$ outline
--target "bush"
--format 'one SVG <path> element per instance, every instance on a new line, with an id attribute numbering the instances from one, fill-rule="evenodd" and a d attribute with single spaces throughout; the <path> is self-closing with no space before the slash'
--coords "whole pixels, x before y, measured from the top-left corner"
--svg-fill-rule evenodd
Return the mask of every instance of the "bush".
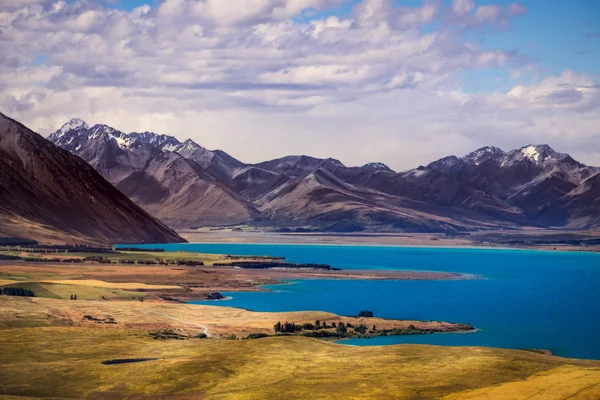
<path id="1" fill-rule="evenodd" d="M 177 265 L 184 266 L 182 265 L 189 266 L 204 266 L 204 264 L 202 261 L 186 260 L 178 260 L 177 263 Z"/>
<path id="2" fill-rule="evenodd" d="M 35 295 L 33 291 L 28 289 L 22 288 L 6 287 L 1 289 L 1 291 L 3 295 L 13 296 L 28 297 L 35 297 Z"/>
<path id="3" fill-rule="evenodd" d="M 198 339 L 207 339 L 208 337 L 208 335 L 207 334 L 203 332 L 203 333 L 198 334 Z"/>
<path id="4" fill-rule="evenodd" d="M 252 340 L 253 339 L 258 339 L 267 337 L 270 336 L 264 333 L 252 333 L 248 335 L 246 339 Z"/>
<path id="5" fill-rule="evenodd" d="M 368 328 L 364 325 L 362 324 L 353 328 L 355 332 L 362 334 L 366 333 L 367 329 Z"/>
<path id="6" fill-rule="evenodd" d="M 274 329 L 275 333 L 292 333 L 297 331 L 301 331 L 303 329 L 301 325 L 297 325 L 294 323 L 290 323 L 286 322 L 282 324 L 283 323 L 279 322 L 274 326 Z"/>
<path id="7" fill-rule="evenodd" d="M 372 311 L 368 310 L 364 310 L 359 312 L 358 317 L 361 317 L 370 318 L 374 317 L 374 313 Z"/>

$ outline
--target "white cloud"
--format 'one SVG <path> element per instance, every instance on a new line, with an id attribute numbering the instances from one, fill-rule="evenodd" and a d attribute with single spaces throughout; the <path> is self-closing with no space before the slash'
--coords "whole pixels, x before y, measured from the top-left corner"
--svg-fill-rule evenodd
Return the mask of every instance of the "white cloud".
<path id="1" fill-rule="evenodd" d="M 473 0 L 452 0 L 452 6 L 454 13 L 458 14 L 459 15 L 463 15 L 468 13 L 475 7 L 474 2 Z"/>
<path id="2" fill-rule="evenodd" d="M 501 15 L 501 10 L 499 6 L 493 5 L 488 5 L 486 6 L 482 6 L 478 7 L 475 13 L 475 18 L 483 22 L 488 21 L 492 22 L 498 19 Z"/>
<path id="3" fill-rule="evenodd" d="M 509 6 L 509 10 L 510 14 L 515 15 L 521 15 L 527 13 L 527 9 L 524 5 L 517 3 L 511 3 Z"/>
<path id="4" fill-rule="evenodd" d="M 342 0 L 251 0 L 234 7 L 232 2 L 209 0 L 166 0 L 154 9 L 146 5 L 129 12 L 104 8 L 92 2 L 32 1 L 17 8 L 0 7 L 0 109 L 45 134 L 56 129 L 69 118 L 79 116 L 91 123 L 106 123 L 123 130 L 150 130 L 193 138 L 209 148 L 221 148 L 248 162 L 295 153 L 337 157 L 350 166 L 380 160 L 397 169 L 408 168 L 450 153 L 464 154 L 477 146 L 491 144 L 509 148 L 532 142 L 547 142 L 586 161 L 600 163 L 591 149 L 599 142 L 596 127 L 600 125 L 598 87 L 591 77 L 569 71 L 528 86 L 515 84 L 511 91 L 475 94 L 462 92 L 464 71 L 502 67 L 520 71 L 519 79 L 526 77 L 531 66 L 518 52 L 485 48 L 464 38 L 462 28 L 504 25 L 512 15 L 526 11 L 515 3 L 507 7 L 493 4 L 476 8 L 472 1 L 455 0 L 450 8 L 444 8 L 439 1 L 425 2 L 419 7 L 398 7 L 388 0 L 363 0 L 348 17 L 328 17 L 301 24 L 290 19 L 311 8 L 321 10 L 341 4 Z M 424 34 L 420 27 L 452 13 L 452 24 Z"/>

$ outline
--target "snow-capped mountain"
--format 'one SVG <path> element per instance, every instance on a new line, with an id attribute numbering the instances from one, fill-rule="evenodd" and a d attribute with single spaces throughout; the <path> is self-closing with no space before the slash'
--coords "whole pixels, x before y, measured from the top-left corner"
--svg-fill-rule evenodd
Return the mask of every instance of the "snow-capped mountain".
<path id="1" fill-rule="evenodd" d="M 105 125 L 89 126 L 81 119 L 73 119 L 50 136 L 50 140 L 84 159 L 124 193 L 148 211 L 177 228 L 241 223 L 277 227 L 329 230 L 439 231 L 529 226 L 563 226 L 594 227 L 600 220 L 581 217 L 594 208 L 589 193 L 596 193 L 599 169 L 586 166 L 546 145 L 529 145 L 506 152 L 494 146 L 482 147 L 462 157 L 451 155 L 414 170 L 397 173 L 382 163 L 375 162 L 359 167 L 347 167 L 338 160 L 331 158 L 322 159 L 303 155 L 288 156 L 251 165 L 243 163 L 220 150 L 209 150 L 190 139 L 181 142 L 172 136 L 149 132 L 125 133 Z"/>
<path id="2" fill-rule="evenodd" d="M 463 158 L 464 161 L 472 165 L 478 165 L 485 161 L 490 159 L 495 160 L 500 158 L 505 155 L 504 151 L 496 147 L 492 146 L 485 146 L 475 151 L 470 153 Z"/>
<path id="3" fill-rule="evenodd" d="M 392 172 L 394 171 L 385 164 L 380 162 L 371 162 L 371 163 L 364 164 L 362 168 L 363 168 L 375 171 L 388 171 Z"/>
<path id="4" fill-rule="evenodd" d="M 463 157 L 458 157 L 453 155 L 442 158 L 429 164 L 426 168 L 437 170 L 444 172 L 453 172 L 474 166 L 478 166 L 489 160 L 503 168 L 509 168 L 520 163 L 525 163 L 530 164 L 536 167 L 547 168 L 557 163 L 566 163 L 576 167 L 580 167 L 584 165 L 575 161 L 567 154 L 559 153 L 546 144 L 540 145 L 529 145 L 513 150 L 506 152 L 496 147 L 490 146 L 483 147 L 472 152 Z"/>
<path id="5" fill-rule="evenodd" d="M 159 148 L 166 151 L 172 151 L 181 144 L 175 137 L 163 134 L 158 134 L 151 132 L 147 132 L 135 133 L 131 133 L 128 135 L 134 138 L 141 143 L 148 144 Z"/>
<path id="6" fill-rule="evenodd" d="M 255 219 L 258 213 L 253 206 L 234 191 L 230 189 L 226 183 L 243 164 L 223 152 L 218 154 L 200 146 L 190 139 L 182 142 L 172 136 L 150 132 L 134 133 L 125 133 L 109 126 L 100 124 L 90 127 L 83 121 L 74 119 L 49 136 L 54 143 L 84 159 L 114 185 L 146 210 L 170 225 L 175 227 L 225 223 L 230 224 L 241 223 Z"/>
<path id="7" fill-rule="evenodd" d="M 89 128 L 88 124 L 84 121 L 78 118 L 73 118 L 68 122 L 63 125 L 58 131 L 49 136 L 49 140 L 54 141 L 63 136 L 68 132 L 73 131 L 77 131 L 81 129 L 87 130 Z"/>
<path id="8" fill-rule="evenodd" d="M 427 165 L 427 169 L 436 170 L 444 172 L 451 172 L 456 171 L 462 168 L 468 164 L 463 160 L 463 159 L 453 155 L 442 158 Z"/>
<path id="9" fill-rule="evenodd" d="M 74 149 L 76 151 L 86 146 L 86 143 L 102 141 L 109 142 L 114 142 L 120 149 L 129 149 L 133 147 L 138 147 L 145 144 L 165 150 L 171 151 L 181 143 L 173 136 L 155 134 L 151 132 L 134 133 L 125 133 L 106 125 L 98 124 L 90 128 L 86 122 L 78 118 L 74 118 L 65 124 L 58 130 L 50 135 L 48 139 L 54 143 L 70 151 Z"/>

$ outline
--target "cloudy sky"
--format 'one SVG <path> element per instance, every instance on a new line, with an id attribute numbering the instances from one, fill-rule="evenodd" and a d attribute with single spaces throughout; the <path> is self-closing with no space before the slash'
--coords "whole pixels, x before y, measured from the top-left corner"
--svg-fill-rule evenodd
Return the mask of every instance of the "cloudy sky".
<path id="1" fill-rule="evenodd" d="M 600 166 L 600 3 L 596 0 L 535 0 L 518 2 L 499 0 L 176 0 L 0 0 L 0 111 L 19 120 L 42 134 L 51 133 L 72 117 L 79 117 L 91 124 L 104 123 L 126 132 L 147 130 L 192 139 L 210 149 L 223 149 L 246 163 L 292 154 L 334 157 L 350 166 L 378 160 L 400 171 L 451 154 L 462 155 L 484 145 L 494 145 L 507 150 L 531 143 L 547 143 L 585 163 Z"/>

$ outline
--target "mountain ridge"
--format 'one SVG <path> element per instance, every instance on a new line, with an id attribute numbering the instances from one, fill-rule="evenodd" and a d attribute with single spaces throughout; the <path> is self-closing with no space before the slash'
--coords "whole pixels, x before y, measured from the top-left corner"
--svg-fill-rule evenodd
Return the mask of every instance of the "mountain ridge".
<path id="1" fill-rule="evenodd" d="M 327 230 L 338 223 L 366 230 L 420 231 L 416 228 L 403 228 L 403 219 L 420 215 L 433 223 L 427 230 L 446 231 L 501 228 L 570 226 L 571 205 L 576 203 L 560 200 L 600 170 L 577 162 L 567 154 L 559 153 L 546 144 L 531 144 L 506 152 L 495 146 L 484 146 L 462 157 L 448 156 L 421 167 L 397 173 L 382 163 L 368 163 L 360 167 L 347 167 L 338 160 L 331 158 L 324 159 L 303 155 L 286 156 L 254 164 L 243 163 L 221 150 L 211 151 L 189 139 L 182 142 L 172 136 L 155 134 L 151 132 L 124 134 L 102 128 L 109 136 L 97 134 L 97 125 L 91 128 L 76 118 L 50 136 L 56 143 L 85 159 L 128 196 L 137 191 L 132 172 L 144 169 L 137 158 L 148 159 L 148 148 L 161 152 L 173 152 L 194 163 L 195 181 L 216 187 L 220 194 L 215 197 L 200 194 L 201 199 L 188 200 L 198 214 L 205 213 L 211 217 L 186 219 L 183 204 L 180 217 L 176 221 L 166 218 L 178 228 L 248 224 L 273 228 L 288 227 Z M 134 196 L 137 202 L 159 218 L 165 218 L 164 211 L 159 203 L 150 206 Z M 281 191 L 299 191 L 289 197 L 293 203 L 288 208 L 275 201 Z M 588 225 L 581 213 L 572 213 L 578 220 L 577 226 L 595 229 L 600 227 L 591 217 Z M 321 178 L 316 189 L 304 179 L 311 176 Z M 339 186 L 339 182 L 352 186 L 353 196 Z M 215 208 L 215 198 L 223 199 L 228 206 Z M 128 185 L 119 183 L 128 177 L 116 172 L 125 170 L 129 173 Z M 311 208 L 293 208 L 294 204 L 309 204 Z M 298 215 L 291 212 L 282 213 L 283 209 L 295 209 Z M 374 205 L 372 196 L 378 196 L 380 202 Z M 404 210 L 402 216 L 395 211 L 399 207 Z M 162 178 L 162 187 L 170 185 Z M 338 180 L 325 179 L 325 174 Z M 587 208 L 578 203 L 578 210 Z M 356 211 L 343 213 L 343 209 Z"/>
<path id="2" fill-rule="evenodd" d="M 117 190 L 86 162 L 57 146 L 18 122 L 0 113 L 0 235 L 7 237 L 22 237 L 46 243 L 93 244 L 179 242 L 184 240 Z"/>

